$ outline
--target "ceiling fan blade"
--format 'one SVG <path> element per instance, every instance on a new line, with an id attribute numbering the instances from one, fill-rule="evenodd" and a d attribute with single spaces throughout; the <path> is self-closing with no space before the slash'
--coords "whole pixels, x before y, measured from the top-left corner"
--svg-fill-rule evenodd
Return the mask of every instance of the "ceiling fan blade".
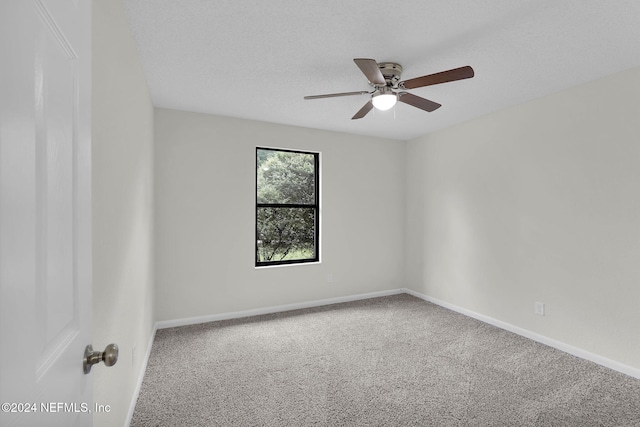
<path id="1" fill-rule="evenodd" d="M 369 94 L 372 92 L 364 91 L 357 91 L 355 92 L 351 92 L 339 93 L 329 94 L 317 95 L 309 96 L 305 96 L 304 99 L 309 100 L 314 99 L 318 99 L 336 97 L 348 96 L 357 95 Z"/>
<path id="2" fill-rule="evenodd" d="M 352 120 L 363 118 L 373 107 L 373 105 L 371 101 L 370 101 L 364 105 L 352 118 Z"/>
<path id="3" fill-rule="evenodd" d="M 374 59 L 357 58 L 353 60 L 356 64 L 371 83 L 378 85 L 386 85 L 386 82 L 382 73 L 377 63 Z"/>
<path id="4" fill-rule="evenodd" d="M 421 97 L 406 92 L 402 92 L 398 94 L 398 99 L 399 101 L 413 106 L 428 112 L 432 112 L 442 106 L 437 103 Z"/>
<path id="5" fill-rule="evenodd" d="M 407 89 L 412 89 L 432 85 L 465 79 L 474 77 L 474 72 L 473 68 L 469 66 L 462 67 L 420 77 L 407 80 L 399 83 L 398 86 Z"/>

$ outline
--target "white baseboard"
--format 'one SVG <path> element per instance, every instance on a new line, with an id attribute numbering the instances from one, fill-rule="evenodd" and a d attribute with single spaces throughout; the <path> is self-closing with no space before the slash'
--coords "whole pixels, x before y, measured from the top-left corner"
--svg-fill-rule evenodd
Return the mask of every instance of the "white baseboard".
<path id="1" fill-rule="evenodd" d="M 160 329 L 204 323 L 222 320 L 226 320 L 253 316 L 301 309 L 334 304 L 399 294 L 405 292 L 400 289 L 394 289 L 392 290 L 375 292 L 355 295 L 331 298 L 306 302 L 288 304 L 268 307 L 241 311 L 186 318 L 156 322 L 156 328 Z"/>
<path id="2" fill-rule="evenodd" d="M 575 356 L 592 362 L 635 378 L 640 379 L 640 369 L 621 363 L 562 342 L 513 325 L 472 311 L 420 293 L 408 288 L 401 288 L 403 292 L 451 310 L 481 321 L 516 334 L 533 340 Z"/>
<path id="3" fill-rule="evenodd" d="M 141 390 L 142 385 L 150 356 L 153 343 L 157 329 L 157 323 L 155 323 L 151 335 L 148 342 L 145 354 L 139 374 L 137 382 L 129 408 L 127 418 L 125 423 L 125 427 L 129 427 L 131 423 L 135 409 L 138 397 Z"/>

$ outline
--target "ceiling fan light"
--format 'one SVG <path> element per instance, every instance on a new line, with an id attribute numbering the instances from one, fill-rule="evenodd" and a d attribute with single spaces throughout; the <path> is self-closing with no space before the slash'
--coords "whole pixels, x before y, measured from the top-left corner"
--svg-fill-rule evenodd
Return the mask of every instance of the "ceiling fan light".
<path id="1" fill-rule="evenodd" d="M 381 93 L 381 94 L 373 96 L 372 101 L 373 106 L 377 109 L 381 111 L 385 111 L 390 109 L 396 104 L 397 100 L 397 95 L 393 93 Z"/>

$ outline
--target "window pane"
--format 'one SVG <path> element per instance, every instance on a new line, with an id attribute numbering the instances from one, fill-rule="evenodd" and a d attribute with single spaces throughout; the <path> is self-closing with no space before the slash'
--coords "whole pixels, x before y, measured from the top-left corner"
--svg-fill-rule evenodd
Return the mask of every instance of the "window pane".
<path id="1" fill-rule="evenodd" d="M 300 153 L 257 149 L 257 203 L 297 204 L 315 204 L 316 197 L 315 192 L 315 154 Z"/>
<path id="2" fill-rule="evenodd" d="M 257 262 L 270 262 L 286 260 L 298 260 L 315 259 L 315 209 L 311 208 L 257 208 Z"/>

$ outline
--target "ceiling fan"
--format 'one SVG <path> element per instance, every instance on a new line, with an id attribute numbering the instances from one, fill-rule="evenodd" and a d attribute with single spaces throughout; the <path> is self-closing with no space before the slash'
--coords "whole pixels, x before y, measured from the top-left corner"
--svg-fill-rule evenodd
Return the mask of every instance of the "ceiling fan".
<path id="1" fill-rule="evenodd" d="M 306 96 L 304 100 L 368 94 L 371 98 L 351 119 L 361 119 L 373 108 L 384 111 L 393 107 L 399 101 L 431 113 L 442 105 L 404 91 L 406 90 L 470 78 L 474 77 L 474 71 L 472 67 L 466 66 L 403 81 L 399 81 L 403 69 L 399 64 L 391 62 L 378 63 L 373 59 L 357 58 L 353 60 L 367 78 L 369 85 L 373 87 L 373 91 L 362 91 Z"/>

